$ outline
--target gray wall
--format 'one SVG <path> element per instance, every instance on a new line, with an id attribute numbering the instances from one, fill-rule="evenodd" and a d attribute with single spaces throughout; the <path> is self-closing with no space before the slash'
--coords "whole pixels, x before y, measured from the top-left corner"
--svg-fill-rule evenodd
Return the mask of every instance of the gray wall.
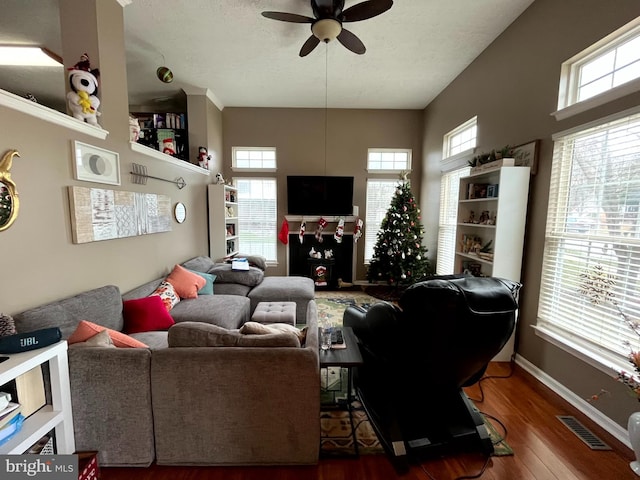
<path id="1" fill-rule="evenodd" d="M 517 332 L 517 353 L 582 398 L 587 398 L 604 388 L 612 393 L 592 404 L 621 425 L 625 426 L 630 413 L 638 409 L 638 403 L 621 384 L 538 337 L 532 327 L 536 321 L 552 152 L 552 134 L 626 108 L 640 104 L 640 93 L 633 94 L 611 104 L 563 121 L 557 121 L 550 114 L 556 110 L 561 63 L 640 15 L 640 3 L 614 0 L 536 0 L 506 31 L 427 107 L 424 113 L 424 164 L 422 191 L 422 203 L 424 218 L 428 219 L 427 231 L 436 231 L 437 224 L 439 177 L 443 135 L 474 115 L 478 115 L 478 143 L 480 151 L 489 151 L 507 144 L 517 145 L 541 138 L 541 147 L 537 175 L 532 175 L 523 267 L 523 285 L 520 321 Z"/>

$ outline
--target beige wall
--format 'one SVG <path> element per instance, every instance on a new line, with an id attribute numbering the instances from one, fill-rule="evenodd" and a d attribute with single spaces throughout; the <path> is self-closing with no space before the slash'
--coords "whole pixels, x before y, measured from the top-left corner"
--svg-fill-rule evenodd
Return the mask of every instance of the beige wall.
<path id="1" fill-rule="evenodd" d="M 101 140 L 4 107 L 0 107 L 0 156 L 10 149 L 17 149 L 22 157 L 14 159 L 11 172 L 19 193 L 21 204 L 18 218 L 10 228 L 0 233 L 2 283 L 0 290 L 0 312 L 12 314 L 37 305 L 106 284 L 117 284 L 123 292 L 141 283 L 163 275 L 176 263 L 208 252 L 206 197 L 206 184 L 211 182 L 211 177 L 133 152 L 129 145 L 127 97 L 124 48 L 122 40 L 122 8 L 115 1 L 99 3 L 93 22 L 109 24 L 109 28 L 93 28 L 98 37 L 92 40 L 91 54 L 92 66 L 101 68 L 101 125 L 110 132 L 106 140 Z M 67 188 L 71 185 L 109 188 L 120 190 L 165 194 L 171 197 L 172 205 L 181 200 L 187 207 L 187 221 L 180 225 L 173 221 L 171 232 L 75 245 L 72 241 Z M 73 139 L 120 153 L 121 186 L 112 186 L 76 181 L 74 177 L 72 150 Z M 133 185 L 129 174 L 131 162 L 145 165 L 150 175 L 173 180 L 181 176 L 186 180 L 188 186 L 180 190 L 173 184 L 149 179 L 147 185 Z M 221 140 L 221 124 L 210 124 L 211 135 Z M 221 115 L 214 105 L 206 105 L 207 114 L 214 118 Z M 221 141 L 210 141 L 210 147 L 220 157 Z M 72 36 L 64 45 L 73 45 Z"/>
<path id="2" fill-rule="evenodd" d="M 557 107 L 557 96 L 561 63 L 639 15 L 640 3 L 611 0 L 537 0 L 424 111 L 424 170 L 422 203 L 425 218 L 429 219 L 428 231 L 436 231 L 438 204 L 438 180 L 443 134 L 475 115 L 478 115 L 478 143 L 480 152 L 508 144 L 515 145 L 541 138 L 541 148 L 537 175 L 532 176 L 523 268 L 523 287 L 517 345 L 517 353 L 581 397 L 586 399 L 603 388 L 613 393 L 592 404 L 624 427 L 629 414 L 638 408 L 637 401 L 630 397 L 622 385 L 538 337 L 531 326 L 536 324 L 536 319 L 552 151 L 552 134 L 623 109 L 640 104 L 640 94 L 631 95 L 611 105 L 559 122 L 550 115 Z"/>
<path id="3" fill-rule="evenodd" d="M 315 175 L 354 176 L 354 205 L 359 206 L 359 214 L 364 220 L 366 182 L 369 177 L 385 177 L 381 175 L 368 175 L 366 168 L 367 148 L 412 148 L 414 162 L 411 181 L 421 178 L 422 136 L 422 112 L 417 110 L 376 110 L 314 109 L 230 108 L 224 108 L 223 112 L 224 138 L 223 162 L 225 179 L 235 176 L 231 170 L 231 150 L 233 146 L 252 147 L 277 147 L 278 209 L 278 228 L 287 213 L 286 180 L 287 175 Z M 356 279 L 365 280 L 366 276 L 363 257 L 364 243 L 362 239 L 356 243 L 357 253 L 357 266 Z M 278 243 L 278 268 L 269 268 L 269 274 L 286 274 L 286 250 L 284 244 Z M 307 222 L 307 231 L 315 231 L 316 225 Z M 419 197 L 419 185 L 415 185 L 414 194 Z M 325 125 L 327 134 L 325 156 Z M 270 173 L 262 175 L 270 177 L 275 175 Z M 257 176 L 251 173 L 244 176 Z M 334 224 L 326 228 L 335 228 Z"/>

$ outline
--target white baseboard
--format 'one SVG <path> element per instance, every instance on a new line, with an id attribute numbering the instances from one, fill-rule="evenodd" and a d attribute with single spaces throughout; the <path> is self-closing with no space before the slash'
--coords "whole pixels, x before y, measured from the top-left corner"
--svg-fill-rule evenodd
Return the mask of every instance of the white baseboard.
<path id="1" fill-rule="evenodd" d="M 588 402 L 574 393 L 570 390 L 521 356 L 516 353 L 515 362 L 526 371 L 557 394 L 567 402 L 587 416 L 598 425 L 630 449 L 632 449 L 628 436 L 627 430 L 595 408 Z"/>

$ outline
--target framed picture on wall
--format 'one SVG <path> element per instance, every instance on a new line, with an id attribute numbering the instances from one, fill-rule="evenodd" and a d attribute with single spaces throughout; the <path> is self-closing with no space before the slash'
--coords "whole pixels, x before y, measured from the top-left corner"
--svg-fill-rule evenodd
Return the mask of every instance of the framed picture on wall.
<path id="1" fill-rule="evenodd" d="M 120 185 L 119 153 L 113 152 L 77 141 L 73 141 L 73 154 L 75 179 L 78 180 L 99 183 L 114 185 Z"/>
<path id="2" fill-rule="evenodd" d="M 515 165 L 520 166 L 528 166 L 531 168 L 530 173 L 534 176 L 537 172 L 537 167 L 539 144 L 540 140 L 535 140 L 525 144 L 519 145 L 513 148 L 514 151 Z"/>

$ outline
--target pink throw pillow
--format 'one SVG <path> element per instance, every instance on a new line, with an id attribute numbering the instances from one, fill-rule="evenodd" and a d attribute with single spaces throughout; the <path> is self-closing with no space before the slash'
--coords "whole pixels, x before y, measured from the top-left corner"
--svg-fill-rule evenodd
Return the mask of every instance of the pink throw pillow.
<path id="1" fill-rule="evenodd" d="M 147 348 L 147 345 L 125 334 L 82 319 L 79 323 L 76 329 L 68 339 L 67 342 L 71 344 L 85 341 L 106 329 L 109 335 L 109 336 L 116 347 Z"/>
<path id="2" fill-rule="evenodd" d="M 167 310 L 165 304 L 159 295 L 153 295 L 151 296 L 123 301 L 124 329 L 127 333 L 136 333 L 162 330 L 166 330 L 175 323 L 173 319 Z"/>
<path id="3" fill-rule="evenodd" d="M 175 265 L 173 270 L 165 280 L 171 284 L 172 284 L 177 294 L 182 298 L 197 298 L 198 292 L 206 283 L 206 280 L 202 277 L 190 271 L 179 265 Z"/>

